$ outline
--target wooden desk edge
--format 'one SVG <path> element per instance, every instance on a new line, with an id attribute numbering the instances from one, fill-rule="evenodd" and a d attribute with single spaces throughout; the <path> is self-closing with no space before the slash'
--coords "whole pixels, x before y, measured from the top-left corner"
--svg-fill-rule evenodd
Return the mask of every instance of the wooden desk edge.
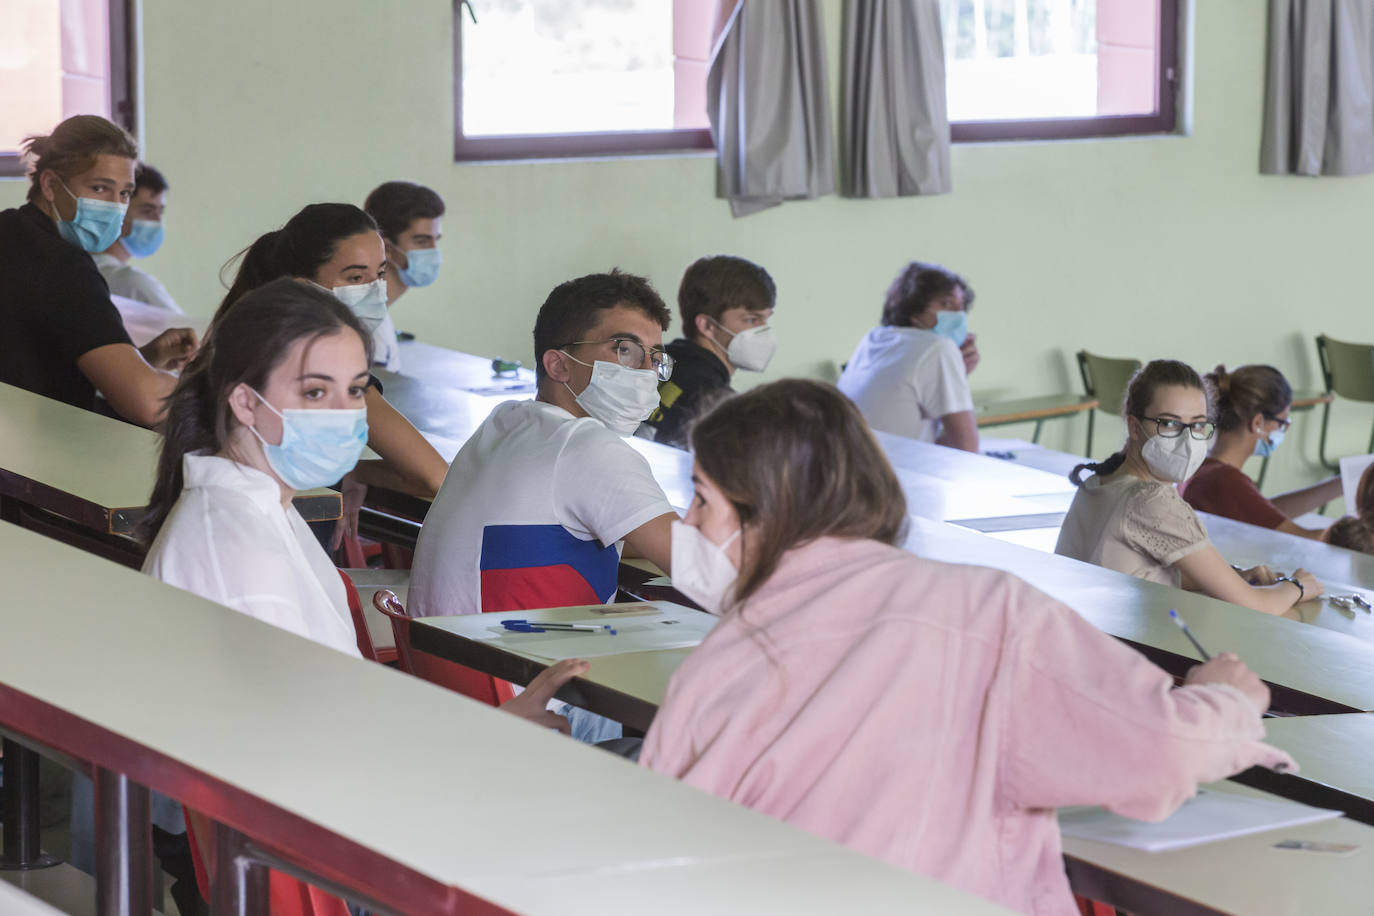
<path id="1" fill-rule="evenodd" d="M 981 414 L 975 409 L 975 418 L 977 426 L 992 426 L 1069 416 L 1078 413 L 1096 408 L 1099 404 L 1098 400 L 1093 398 L 1083 398 L 1072 403 L 1000 413 L 991 413 Z M 990 411 L 1000 406 L 995 401 L 982 406 Z"/>

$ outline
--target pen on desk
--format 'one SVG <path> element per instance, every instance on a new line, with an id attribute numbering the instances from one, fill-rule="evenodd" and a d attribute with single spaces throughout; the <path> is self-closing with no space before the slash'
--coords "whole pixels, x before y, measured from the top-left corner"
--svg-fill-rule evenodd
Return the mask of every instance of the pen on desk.
<path id="1" fill-rule="evenodd" d="M 531 621 L 523 619 L 517 620 L 502 620 L 502 624 L 505 629 L 517 632 L 542 632 L 546 631 L 575 632 L 591 632 L 598 633 L 607 632 L 611 635 L 615 635 L 616 631 L 608 625 L 595 625 Z"/>
<path id="2" fill-rule="evenodd" d="M 1191 632 L 1186 623 L 1181 618 L 1176 609 L 1171 609 L 1169 612 L 1170 617 L 1178 626 L 1200 654 L 1204 661 L 1211 661 L 1211 656 L 1194 636 Z"/>

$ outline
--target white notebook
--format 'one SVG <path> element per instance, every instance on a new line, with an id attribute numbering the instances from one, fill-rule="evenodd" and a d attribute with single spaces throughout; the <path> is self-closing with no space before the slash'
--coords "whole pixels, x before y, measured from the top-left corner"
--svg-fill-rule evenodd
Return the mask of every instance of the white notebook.
<path id="1" fill-rule="evenodd" d="M 1060 832 L 1066 836 L 1118 845 L 1150 852 L 1168 851 L 1262 832 L 1318 822 L 1343 816 L 1341 811 L 1316 808 L 1276 797 L 1261 797 L 1200 789 L 1197 796 L 1184 804 L 1163 822 L 1151 823 L 1118 816 L 1096 806 L 1059 809 Z"/>

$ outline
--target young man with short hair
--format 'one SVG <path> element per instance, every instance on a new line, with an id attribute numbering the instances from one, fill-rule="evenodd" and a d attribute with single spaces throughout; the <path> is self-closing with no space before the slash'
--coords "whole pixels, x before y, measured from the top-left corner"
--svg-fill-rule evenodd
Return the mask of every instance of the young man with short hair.
<path id="1" fill-rule="evenodd" d="M 388 310 L 409 288 L 427 286 L 436 281 L 443 257 L 437 243 L 442 237 L 442 218 L 446 210 L 442 198 L 430 188 L 408 181 L 390 181 L 376 187 L 366 198 L 363 208 L 376 221 L 385 244 L 388 268 L 385 274 Z M 374 361 L 394 372 L 401 368 L 395 326 L 389 312 L 373 333 Z"/>
<path id="2" fill-rule="evenodd" d="M 150 257 L 161 246 L 165 232 L 164 220 L 168 183 L 160 171 L 147 163 L 138 163 L 135 172 L 135 190 L 130 200 L 119 239 L 103 252 L 93 255 L 94 262 L 109 286 L 111 294 L 181 314 L 182 310 L 157 278 L 131 263 L 132 259 Z"/>
<path id="3" fill-rule="evenodd" d="M 671 317 L 666 305 L 645 279 L 616 270 L 564 282 L 551 293 L 539 311 L 534 330 L 538 393 L 533 401 L 509 401 L 498 406 L 458 453 L 425 521 L 418 540 L 409 592 L 410 613 L 417 617 L 604 603 L 616 592 L 620 542 L 668 571 L 671 557 L 671 524 L 679 519 L 641 456 L 625 440 L 657 404 L 657 382 L 673 370 L 660 345 Z"/>
<path id="4" fill-rule="evenodd" d="M 684 336 L 668 344 L 667 351 L 676 363 L 672 377 L 659 384 L 660 404 L 644 425 L 642 434 L 674 447 L 687 448 L 692 422 L 734 391 L 729 386 L 735 370 L 764 371 L 776 348 L 776 340 L 769 322 L 776 306 L 776 287 L 769 273 L 760 266 L 742 258 L 722 255 L 698 259 L 686 270 L 677 294 Z"/>

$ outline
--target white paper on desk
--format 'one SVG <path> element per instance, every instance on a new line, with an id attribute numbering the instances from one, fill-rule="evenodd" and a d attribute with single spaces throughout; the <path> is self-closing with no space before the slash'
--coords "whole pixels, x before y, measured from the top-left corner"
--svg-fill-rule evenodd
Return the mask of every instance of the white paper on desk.
<path id="1" fill-rule="evenodd" d="M 1340 474 L 1346 514 L 1353 515 L 1357 514 L 1355 497 L 1361 477 L 1367 467 L 1374 463 L 1374 455 L 1343 457 L 1339 462 Z"/>
<path id="2" fill-rule="evenodd" d="M 1256 833 L 1318 822 L 1343 816 L 1341 811 L 1316 808 L 1284 799 L 1266 798 L 1200 789 L 1197 795 L 1163 822 L 1151 823 L 1126 818 L 1096 807 L 1079 807 L 1059 809 L 1059 824 L 1062 835 L 1137 849 L 1152 853 L 1179 849 Z"/>
<path id="3" fill-rule="evenodd" d="M 716 619 L 713 615 L 683 609 L 688 613 L 666 612 L 651 616 L 618 619 L 612 616 L 561 622 L 589 624 L 598 626 L 609 625 L 616 630 L 616 634 L 576 632 L 513 633 L 498 624 L 472 637 L 508 650 L 555 661 L 571 658 L 590 658 L 639 652 L 696 647 L 714 626 Z"/>

